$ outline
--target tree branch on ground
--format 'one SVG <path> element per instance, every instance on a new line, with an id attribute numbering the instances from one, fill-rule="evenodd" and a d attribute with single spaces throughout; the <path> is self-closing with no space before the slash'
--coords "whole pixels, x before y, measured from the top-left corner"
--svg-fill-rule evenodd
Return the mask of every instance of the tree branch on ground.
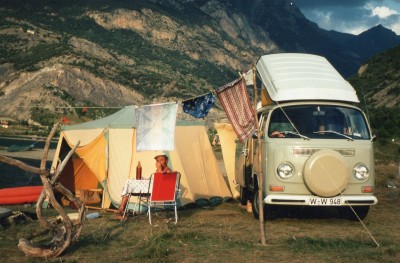
<path id="1" fill-rule="evenodd" d="M 50 143 L 60 123 L 56 123 L 53 127 L 46 141 L 43 154 L 41 161 L 40 168 L 33 167 L 15 159 L 4 156 L 0 156 L 0 161 L 20 168 L 27 171 L 39 174 L 43 185 L 43 189 L 38 199 L 36 206 L 36 211 L 40 224 L 44 229 L 40 233 L 32 234 L 26 238 L 21 238 L 18 245 L 19 249 L 24 252 L 27 256 L 36 257 L 50 258 L 59 256 L 68 248 L 70 244 L 77 241 L 81 232 L 85 219 L 85 215 L 86 211 L 85 206 L 80 200 L 75 197 L 73 193 L 63 186 L 58 180 L 65 166 L 74 153 L 80 142 L 78 141 L 76 145 L 72 148 L 60 165 L 52 172 L 46 169 L 46 165 Z M 55 192 L 61 193 L 74 205 L 78 208 L 79 217 L 76 223 L 73 223 L 55 197 Z M 54 220 L 48 219 L 42 214 L 43 204 L 46 199 L 58 213 L 61 217 L 61 220 Z M 34 244 L 33 239 L 39 236 L 41 237 L 49 233 L 52 233 L 53 237 L 49 244 L 40 246 Z"/>

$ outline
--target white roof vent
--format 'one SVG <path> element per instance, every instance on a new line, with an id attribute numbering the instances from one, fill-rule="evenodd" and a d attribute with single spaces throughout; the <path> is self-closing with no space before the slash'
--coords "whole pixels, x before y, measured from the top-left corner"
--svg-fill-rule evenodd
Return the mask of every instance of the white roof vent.
<path id="1" fill-rule="evenodd" d="M 352 102 L 360 102 L 354 89 L 335 69 L 324 57 L 315 55 L 295 53 L 284 53 L 282 54 L 274 54 L 262 56 L 257 64 L 257 70 L 272 100 L 277 101 L 308 100 L 332 100 Z"/>

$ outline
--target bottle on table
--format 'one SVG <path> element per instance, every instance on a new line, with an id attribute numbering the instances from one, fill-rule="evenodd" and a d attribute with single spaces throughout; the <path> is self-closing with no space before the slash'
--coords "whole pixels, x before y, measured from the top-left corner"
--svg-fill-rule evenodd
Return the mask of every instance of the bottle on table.
<path id="1" fill-rule="evenodd" d="M 141 180 L 142 178 L 142 168 L 139 160 L 137 167 L 136 168 L 136 180 Z"/>

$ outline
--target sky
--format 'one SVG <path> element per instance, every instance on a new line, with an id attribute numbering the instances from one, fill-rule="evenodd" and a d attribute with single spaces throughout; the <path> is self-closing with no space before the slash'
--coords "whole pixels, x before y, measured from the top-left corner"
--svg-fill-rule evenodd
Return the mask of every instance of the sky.
<path id="1" fill-rule="evenodd" d="M 299 7 L 303 14 L 310 20 L 318 24 L 322 29 L 333 30 L 357 35 L 366 30 L 377 25 L 381 24 L 385 27 L 390 29 L 400 36 L 400 0 L 292 0 L 293 3 Z"/>

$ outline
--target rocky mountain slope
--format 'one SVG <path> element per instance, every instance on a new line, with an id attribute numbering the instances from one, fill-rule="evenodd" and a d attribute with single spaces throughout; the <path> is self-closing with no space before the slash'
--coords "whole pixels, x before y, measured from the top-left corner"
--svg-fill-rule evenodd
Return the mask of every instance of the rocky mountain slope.
<path id="1" fill-rule="evenodd" d="M 98 0 L 77 1 L 35 0 L 5 0 L 0 7 L 0 103 L 0 114 L 22 119 L 31 118 L 50 123 L 62 115 L 78 116 L 79 111 L 68 107 L 99 106 L 108 107 L 186 99 L 212 90 L 238 77 L 237 72 L 250 69 L 261 55 L 279 52 L 304 52 L 324 55 L 346 76 L 353 74 L 368 54 L 373 54 L 390 46 L 380 45 L 374 34 L 367 38 L 358 38 L 352 35 L 330 34 L 305 18 L 298 8 L 287 0 L 252 1 L 236 0 L 174 0 L 120 1 Z M 371 41 L 375 43 L 372 51 L 364 51 L 371 46 Z M 380 32 L 386 32 L 391 30 L 380 28 Z M 43 115 L 51 116 L 44 121 Z"/>

